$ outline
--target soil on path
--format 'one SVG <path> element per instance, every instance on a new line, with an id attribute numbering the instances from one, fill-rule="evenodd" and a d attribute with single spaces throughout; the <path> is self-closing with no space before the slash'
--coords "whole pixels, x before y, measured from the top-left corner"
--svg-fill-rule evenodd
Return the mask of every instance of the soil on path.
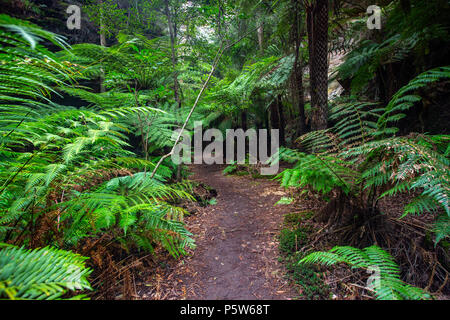
<path id="1" fill-rule="evenodd" d="M 285 192 L 276 182 L 265 179 L 253 179 L 248 176 L 226 176 L 222 174 L 223 166 L 216 166 L 197 165 L 190 168 L 194 175 L 189 179 L 206 184 L 217 191 L 216 204 L 201 208 L 200 212 L 187 217 L 186 222 L 187 228 L 194 234 L 197 246 L 189 255 L 178 261 L 169 273 L 159 277 L 159 299 L 223 299 L 232 300 L 255 299 L 290 299 L 295 297 L 295 292 L 284 276 L 283 266 L 278 262 L 279 253 L 277 237 L 282 226 L 283 217 L 291 208 L 287 205 L 274 205 L 282 196 L 286 196 Z"/>

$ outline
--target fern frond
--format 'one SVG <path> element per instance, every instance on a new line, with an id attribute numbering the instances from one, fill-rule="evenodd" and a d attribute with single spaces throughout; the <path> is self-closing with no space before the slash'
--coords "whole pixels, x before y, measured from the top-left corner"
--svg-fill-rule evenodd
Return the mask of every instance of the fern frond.
<path id="1" fill-rule="evenodd" d="M 68 291 L 85 290 L 92 290 L 87 278 L 92 271 L 84 266 L 86 258 L 74 253 L 49 247 L 40 249 L 28 250 L 7 245 L 2 245 L 0 252 L 0 296 L 11 299 L 25 299 L 48 300 L 57 299 Z"/>
<path id="2" fill-rule="evenodd" d="M 422 299 L 430 299 L 430 295 L 423 290 L 407 284 L 400 280 L 400 269 L 392 257 L 388 253 L 377 246 L 373 246 L 362 249 L 347 246 L 341 247 L 337 246 L 327 252 L 314 252 L 308 255 L 299 261 L 299 264 L 312 264 L 316 263 L 328 266 L 334 265 L 340 263 L 344 263 L 353 267 L 365 269 L 372 273 L 374 278 L 368 287 L 369 291 L 373 289 L 375 297 L 380 300 L 390 300 L 411 299 L 415 300 Z"/>

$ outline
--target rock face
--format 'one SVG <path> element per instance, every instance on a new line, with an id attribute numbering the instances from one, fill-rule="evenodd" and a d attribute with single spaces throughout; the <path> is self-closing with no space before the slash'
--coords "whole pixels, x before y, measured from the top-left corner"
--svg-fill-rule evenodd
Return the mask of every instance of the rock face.
<path id="1" fill-rule="evenodd" d="M 333 54 L 329 55 L 329 71 L 328 75 L 329 79 L 333 77 L 334 76 L 337 69 L 344 61 L 345 54 Z M 333 100 L 341 95 L 345 90 L 337 80 L 334 80 L 328 84 L 328 98 L 329 100 Z"/>
<path id="2" fill-rule="evenodd" d="M 337 80 L 335 80 L 331 82 L 328 87 L 328 98 L 329 100 L 333 100 L 341 96 L 341 94 L 345 91 L 344 89 Z"/>

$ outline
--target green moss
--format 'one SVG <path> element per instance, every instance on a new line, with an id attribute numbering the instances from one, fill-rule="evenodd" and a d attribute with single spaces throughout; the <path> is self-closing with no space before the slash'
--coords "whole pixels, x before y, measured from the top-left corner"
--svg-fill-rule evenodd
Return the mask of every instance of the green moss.
<path id="1" fill-rule="evenodd" d="M 298 262 L 304 255 L 299 253 L 288 256 L 285 260 L 289 278 L 301 287 L 301 293 L 303 297 L 309 300 L 314 300 L 325 299 L 329 297 L 329 289 L 318 275 L 316 267 L 308 265 L 298 265 Z"/>
<path id="2" fill-rule="evenodd" d="M 308 211 L 286 214 L 284 223 L 290 227 L 285 229 L 280 232 L 279 239 L 279 249 L 282 254 L 279 258 L 279 261 L 284 264 L 287 270 L 287 277 L 301 287 L 301 297 L 311 300 L 325 299 L 329 298 L 329 289 L 318 275 L 318 270 L 316 266 L 312 265 L 298 265 L 298 261 L 305 255 L 299 251 L 308 241 L 308 236 L 311 232 L 310 228 L 306 226 L 300 226 L 303 221 L 312 217 L 313 212 Z"/>
<path id="3" fill-rule="evenodd" d="M 308 237 L 307 232 L 310 231 L 303 227 L 293 230 L 287 229 L 283 229 L 280 233 L 279 239 L 280 243 L 279 246 L 280 251 L 286 254 L 289 254 L 294 252 L 301 248 L 301 247 L 307 243 Z"/>
<path id="4" fill-rule="evenodd" d="M 271 175 L 263 175 L 259 173 L 259 171 L 257 172 L 252 172 L 252 175 L 251 173 L 252 178 L 257 179 L 271 179 L 275 176 Z"/>
<path id="5" fill-rule="evenodd" d="M 311 219 L 314 214 L 314 212 L 310 211 L 300 211 L 302 212 L 297 212 L 286 214 L 284 217 L 284 222 L 286 226 L 298 227 L 299 226 L 301 222 Z"/>

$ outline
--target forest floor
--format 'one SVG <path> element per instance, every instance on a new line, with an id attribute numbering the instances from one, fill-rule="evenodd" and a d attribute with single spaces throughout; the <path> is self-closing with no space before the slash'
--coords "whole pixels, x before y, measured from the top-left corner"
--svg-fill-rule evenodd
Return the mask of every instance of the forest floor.
<path id="1" fill-rule="evenodd" d="M 271 300 L 308 299 L 305 285 L 318 289 L 318 282 L 328 284 L 316 298 L 327 299 L 371 299 L 362 288 L 366 282 L 368 275 L 364 271 L 353 272 L 344 266 L 334 268 L 332 272 L 328 270 L 314 270 L 321 277 L 312 279 L 314 272 L 296 269 L 296 274 L 304 279 L 293 279 L 284 255 L 279 251 L 279 232 L 289 227 L 284 217 L 291 212 L 295 215 L 305 212 L 317 212 L 323 205 L 321 201 L 305 198 L 292 204 L 274 205 L 283 197 L 293 196 L 275 181 L 262 178 L 256 179 L 249 175 L 223 175 L 224 166 L 214 165 L 191 165 L 188 170 L 193 174 L 188 179 L 197 184 L 194 193 L 199 201 L 182 204 L 190 214 L 184 217 L 186 228 L 192 233 L 196 243 L 196 248 L 188 250 L 187 254 L 176 260 L 161 247 L 156 247 L 155 252 L 144 255 L 127 255 L 118 263 L 114 263 L 99 277 L 104 284 L 103 289 L 98 292 L 95 299 L 182 300 L 252 300 L 256 299 Z M 411 234 L 417 249 L 425 236 L 416 236 L 417 228 L 422 229 L 425 222 L 413 217 L 406 217 L 401 224 L 398 219 L 407 200 L 397 197 L 395 204 L 380 202 L 380 206 L 387 215 L 389 234 L 404 237 L 405 233 Z M 429 263 L 428 250 L 416 250 L 412 253 L 407 250 L 408 256 L 401 258 L 403 269 L 411 273 L 416 267 L 407 261 L 418 261 L 422 276 L 405 279 L 410 283 L 423 287 L 430 283 L 429 276 L 433 263 Z M 316 230 L 308 235 L 308 249 L 327 250 L 338 241 L 335 233 L 323 234 L 324 225 L 309 220 L 301 222 L 301 228 Z M 393 241 L 400 247 L 393 249 L 397 259 L 404 243 L 394 236 Z M 437 283 L 432 290 L 437 289 L 445 276 L 436 271 Z"/>
<path id="2" fill-rule="evenodd" d="M 274 181 L 266 179 L 253 179 L 249 176 L 223 176 L 223 166 L 194 165 L 189 168 L 194 173 L 189 179 L 205 184 L 217 191 L 216 204 L 201 208 L 195 213 L 185 218 L 186 226 L 194 235 L 197 247 L 182 258 L 156 272 L 153 278 L 153 284 L 138 293 L 141 299 L 228 299 L 232 300 L 253 299 L 291 299 L 296 297 L 295 290 L 284 275 L 283 265 L 279 262 L 278 235 L 282 227 L 284 215 L 290 212 L 289 205 L 274 205 L 283 196 L 288 194 Z"/>

